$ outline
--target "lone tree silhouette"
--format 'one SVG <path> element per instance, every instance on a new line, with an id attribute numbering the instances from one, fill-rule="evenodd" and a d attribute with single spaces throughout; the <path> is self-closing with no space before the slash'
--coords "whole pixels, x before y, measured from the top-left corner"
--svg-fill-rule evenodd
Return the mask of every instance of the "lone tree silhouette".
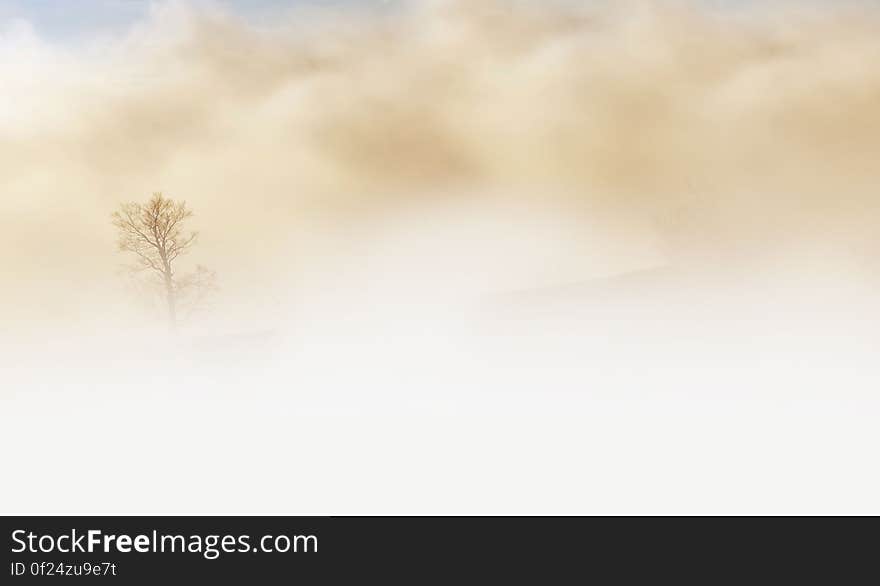
<path id="1" fill-rule="evenodd" d="M 207 295 L 215 289 L 215 274 L 199 264 L 194 272 L 178 276 L 175 270 L 175 261 L 190 250 L 198 241 L 198 232 L 185 232 L 185 222 L 194 215 L 184 201 L 174 201 L 165 197 L 160 193 L 156 193 L 144 204 L 133 202 L 122 204 L 118 210 L 112 214 L 112 223 L 119 231 L 118 250 L 136 255 L 136 263 L 130 268 L 137 272 L 147 272 L 158 278 L 157 283 L 162 289 L 167 305 L 167 315 L 170 331 L 176 331 L 182 309 L 186 310 L 188 315 L 203 304 Z"/>

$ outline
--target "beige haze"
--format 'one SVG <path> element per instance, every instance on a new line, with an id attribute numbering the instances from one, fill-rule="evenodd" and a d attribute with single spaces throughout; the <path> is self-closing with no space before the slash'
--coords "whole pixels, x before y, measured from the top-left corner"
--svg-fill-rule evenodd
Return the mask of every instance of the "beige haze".
<path id="1" fill-rule="evenodd" d="M 471 255 L 470 276 L 509 254 L 522 260 L 515 279 L 500 280 L 496 289 L 562 284 L 645 266 L 702 263 L 742 266 L 746 259 L 804 258 L 869 273 L 876 267 L 880 125 L 880 10 L 869 8 L 766 6 L 732 16 L 681 2 L 615 2 L 613 8 L 488 1 L 417 2 L 390 14 L 300 13 L 261 30 L 220 11 L 195 10 L 182 3 L 158 4 L 148 19 L 123 36 L 72 47 L 51 46 L 22 23 L 0 32 L 0 243 L 3 324 L 115 324 L 130 309 L 108 215 L 123 201 L 144 200 L 156 190 L 190 203 L 203 238 L 189 259 L 218 270 L 225 304 L 245 316 L 285 311 L 288 302 L 314 274 L 357 268 L 356 282 L 369 285 L 371 266 L 363 264 L 365 245 L 395 233 L 386 245 L 405 249 L 427 230 L 434 265 L 448 242 L 451 257 L 439 264 L 451 275 Z M 484 218 L 463 231 L 459 223 L 474 215 Z M 402 264 L 407 271 L 420 262 L 417 257 Z M 560 269 L 548 272 L 557 254 Z"/>

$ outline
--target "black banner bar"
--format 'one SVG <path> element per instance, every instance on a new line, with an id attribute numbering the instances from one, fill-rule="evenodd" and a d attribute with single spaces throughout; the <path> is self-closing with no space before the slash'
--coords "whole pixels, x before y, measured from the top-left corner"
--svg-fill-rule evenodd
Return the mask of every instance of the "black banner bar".
<path id="1" fill-rule="evenodd" d="M 436 577 L 467 582 L 505 578 L 560 579 L 582 583 L 600 575 L 624 581 L 646 576 L 673 578 L 725 576 L 743 579 L 787 579 L 801 571 L 839 581 L 844 574 L 860 575 L 864 569 L 876 577 L 877 519 L 841 518 L 585 518 L 397 517 L 393 518 L 349 517 L 3 517 L 3 585 L 66 579 L 112 584 L 157 583 L 168 580 L 208 581 L 301 580 L 311 583 L 337 583 L 341 580 L 362 579 L 416 583 Z"/>

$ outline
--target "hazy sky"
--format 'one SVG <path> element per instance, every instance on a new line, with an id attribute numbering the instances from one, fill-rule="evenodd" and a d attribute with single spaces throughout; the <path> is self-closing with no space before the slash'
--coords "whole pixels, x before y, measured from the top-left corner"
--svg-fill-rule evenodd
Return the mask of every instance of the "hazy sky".
<path id="1" fill-rule="evenodd" d="M 0 0 L 0 26 L 15 20 L 26 20 L 43 36 L 65 39 L 75 38 L 79 36 L 118 30 L 127 26 L 145 16 L 156 0 L 77 0 L 73 3 L 69 0 Z M 301 6 L 323 6 L 347 3 L 365 5 L 374 4 L 378 6 L 388 4 L 390 0 L 187 0 L 191 4 L 217 4 L 253 18 L 264 18 Z"/>
<path id="2" fill-rule="evenodd" d="M 12 21 L 24 20 L 30 23 L 42 37 L 67 40 L 90 35 L 118 31 L 143 18 L 154 4 L 160 4 L 161 0 L 54 0 L 0 0 L 0 31 Z M 270 18 L 299 7 L 312 6 L 356 5 L 362 7 L 388 7 L 404 0 L 170 0 L 191 4 L 219 5 L 255 20 Z M 752 0 L 702 0 L 706 5 L 741 6 Z M 594 0 L 570 0 L 576 4 Z"/>

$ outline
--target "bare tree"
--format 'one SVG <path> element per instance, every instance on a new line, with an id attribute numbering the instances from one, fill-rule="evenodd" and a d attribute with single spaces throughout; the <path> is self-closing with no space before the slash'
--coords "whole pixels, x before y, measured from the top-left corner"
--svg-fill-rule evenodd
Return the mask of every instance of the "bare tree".
<path id="1" fill-rule="evenodd" d="M 118 247 L 120 251 L 135 254 L 137 263 L 130 268 L 138 272 L 146 271 L 156 277 L 165 297 L 169 326 L 173 332 L 178 327 L 182 304 L 191 312 L 203 304 L 208 294 L 215 289 L 215 274 L 201 265 L 192 273 L 178 276 L 175 269 L 177 259 L 190 251 L 197 241 L 199 233 L 185 230 L 185 223 L 193 214 L 184 201 L 174 201 L 165 197 L 160 193 L 156 193 L 144 204 L 134 202 L 122 204 L 118 210 L 112 214 L 112 222 L 119 232 Z"/>

